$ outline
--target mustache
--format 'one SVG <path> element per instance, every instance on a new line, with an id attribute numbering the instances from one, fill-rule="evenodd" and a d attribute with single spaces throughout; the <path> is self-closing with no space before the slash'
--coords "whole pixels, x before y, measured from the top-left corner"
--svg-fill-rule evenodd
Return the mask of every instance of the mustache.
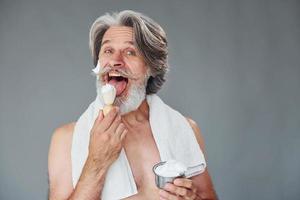
<path id="1" fill-rule="evenodd" d="M 113 67 L 109 65 L 107 65 L 102 68 L 101 68 L 99 72 L 100 76 L 103 76 L 111 72 L 117 72 L 122 76 L 128 79 L 130 79 L 135 80 L 139 78 L 137 77 L 129 70 L 123 67 Z"/>

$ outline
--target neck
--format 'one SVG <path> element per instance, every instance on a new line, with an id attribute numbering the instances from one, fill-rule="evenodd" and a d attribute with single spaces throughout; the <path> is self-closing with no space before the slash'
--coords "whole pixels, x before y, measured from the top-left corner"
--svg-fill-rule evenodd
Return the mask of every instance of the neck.
<path id="1" fill-rule="evenodd" d="M 143 123 L 149 119 L 149 107 L 147 102 L 145 98 L 137 109 L 122 116 L 122 120 L 131 125 L 135 125 L 138 124 Z"/>

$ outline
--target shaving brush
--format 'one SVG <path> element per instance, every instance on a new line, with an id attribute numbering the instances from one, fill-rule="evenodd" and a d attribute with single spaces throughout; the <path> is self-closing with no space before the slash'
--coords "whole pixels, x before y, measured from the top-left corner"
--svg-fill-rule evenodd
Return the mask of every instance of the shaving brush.
<path id="1" fill-rule="evenodd" d="M 101 88 L 101 92 L 104 103 L 105 104 L 103 108 L 103 113 L 105 117 L 110 111 L 113 107 L 113 104 L 116 97 L 116 90 L 114 86 L 110 84 L 106 84 Z"/>

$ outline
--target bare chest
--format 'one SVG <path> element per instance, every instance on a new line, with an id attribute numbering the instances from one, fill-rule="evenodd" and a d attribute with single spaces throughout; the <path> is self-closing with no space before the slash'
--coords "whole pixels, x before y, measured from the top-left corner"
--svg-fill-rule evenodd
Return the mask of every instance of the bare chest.
<path id="1" fill-rule="evenodd" d="M 138 188 L 139 196 L 144 197 L 141 199 L 146 199 L 147 194 L 149 194 L 149 199 L 151 199 L 150 195 L 152 194 L 152 200 L 153 198 L 153 193 L 157 193 L 157 189 L 155 185 L 155 177 L 152 170 L 153 166 L 160 161 L 160 158 L 158 150 L 151 131 L 150 124 L 146 123 L 141 126 L 133 129 L 130 129 L 127 135 L 125 140 L 124 147 L 137 187 Z M 133 197 L 127 199 L 137 199 Z"/>

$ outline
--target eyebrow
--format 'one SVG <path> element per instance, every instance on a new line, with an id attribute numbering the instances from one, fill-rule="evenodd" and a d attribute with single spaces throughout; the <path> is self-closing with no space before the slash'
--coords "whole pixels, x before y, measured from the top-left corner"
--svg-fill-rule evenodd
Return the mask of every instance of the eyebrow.
<path id="1" fill-rule="evenodd" d="M 110 41 L 112 40 L 104 40 L 101 45 L 102 46 L 105 44 L 112 42 Z M 123 43 L 133 45 L 134 47 L 134 42 L 132 41 L 126 41 Z"/>

